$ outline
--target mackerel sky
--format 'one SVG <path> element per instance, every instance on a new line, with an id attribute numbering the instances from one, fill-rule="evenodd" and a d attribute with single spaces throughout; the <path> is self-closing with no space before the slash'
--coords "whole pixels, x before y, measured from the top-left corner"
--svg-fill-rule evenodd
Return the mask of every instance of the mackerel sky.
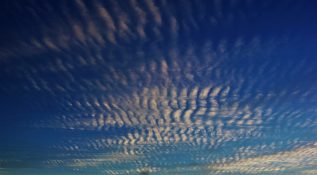
<path id="1" fill-rule="evenodd" d="M 317 167 L 317 3 L 309 0 L 111 0 L 57 0 L 51 1 L 29 0 L 5 0 L 0 3 L 0 175 L 7 175 L 193 175 L 254 175 L 317 175 Z"/>

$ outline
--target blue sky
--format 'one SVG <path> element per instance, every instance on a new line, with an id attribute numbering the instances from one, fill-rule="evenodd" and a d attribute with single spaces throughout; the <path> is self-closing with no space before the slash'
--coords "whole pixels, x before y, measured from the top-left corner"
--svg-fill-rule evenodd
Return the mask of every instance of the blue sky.
<path id="1" fill-rule="evenodd" d="M 165 0 L 153 1 L 130 0 L 126 1 L 78 1 L 1 1 L 0 21 L 0 174 L 8 175 L 17 174 L 66 174 L 116 175 L 123 174 L 274 174 L 278 175 L 289 174 L 317 174 L 317 127 L 316 104 L 317 96 L 316 21 L 315 3 L 308 1 L 251 1 L 247 0 L 229 1 L 169 1 Z"/>

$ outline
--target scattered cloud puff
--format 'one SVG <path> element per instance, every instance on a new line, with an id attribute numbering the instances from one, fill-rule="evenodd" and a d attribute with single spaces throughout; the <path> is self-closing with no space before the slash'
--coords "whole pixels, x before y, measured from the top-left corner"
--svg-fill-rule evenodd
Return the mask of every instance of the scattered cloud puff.
<path id="1" fill-rule="evenodd" d="M 317 163 L 316 156 L 317 158 L 317 144 L 313 143 L 312 145 L 306 147 L 300 148 L 290 151 L 279 152 L 275 154 L 251 158 L 246 159 L 235 162 L 219 165 L 211 166 L 212 169 L 216 171 L 226 172 L 235 173 L 233 172 L 240 173 L 250 173 L 254 174 L 265 173 L 272 173 L 284 171 L 291 171 L 300 170 L 306 168 L 311 168 L 316 167 Z"/>

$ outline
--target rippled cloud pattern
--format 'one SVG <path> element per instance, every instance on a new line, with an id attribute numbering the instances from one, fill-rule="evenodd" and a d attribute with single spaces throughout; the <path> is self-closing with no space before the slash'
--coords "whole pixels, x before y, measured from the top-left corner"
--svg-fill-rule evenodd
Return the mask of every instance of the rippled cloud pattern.
<path id="1" fill-rule="evenodd" d="M 103 0 L 39 1 L 35 0 L 17 1 L 0 1 L 0 175 L 49 175 L 53 174 L 68 175 L 78 174 L 89 175 L 188 175 L 195 174 L 226 175 L 254 174 L 263 175 L 317 175 L 317 22 L 316 3 L 311 1 L 221 0 L 206 1 L 202 0 L 185 1 L 157 0 Z"/>

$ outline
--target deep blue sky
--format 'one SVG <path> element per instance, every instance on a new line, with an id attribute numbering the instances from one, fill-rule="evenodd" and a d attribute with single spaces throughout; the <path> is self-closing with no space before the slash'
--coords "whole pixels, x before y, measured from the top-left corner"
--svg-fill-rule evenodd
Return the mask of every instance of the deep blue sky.
<path id="1" fill-rule="evenodd" d="M 45 1 L 28 0 L 24 1 L 1 1 L 0 14 L 0 175 L 25 174 L 86 174 L 96 175 L 103 174 L 295 174 L 317 174 L 317 105 L 317 23 L 316 2 L 288 0 L 282 1 L 253 0 L 171 1 L 167 0 L 89 1 Z"/>

